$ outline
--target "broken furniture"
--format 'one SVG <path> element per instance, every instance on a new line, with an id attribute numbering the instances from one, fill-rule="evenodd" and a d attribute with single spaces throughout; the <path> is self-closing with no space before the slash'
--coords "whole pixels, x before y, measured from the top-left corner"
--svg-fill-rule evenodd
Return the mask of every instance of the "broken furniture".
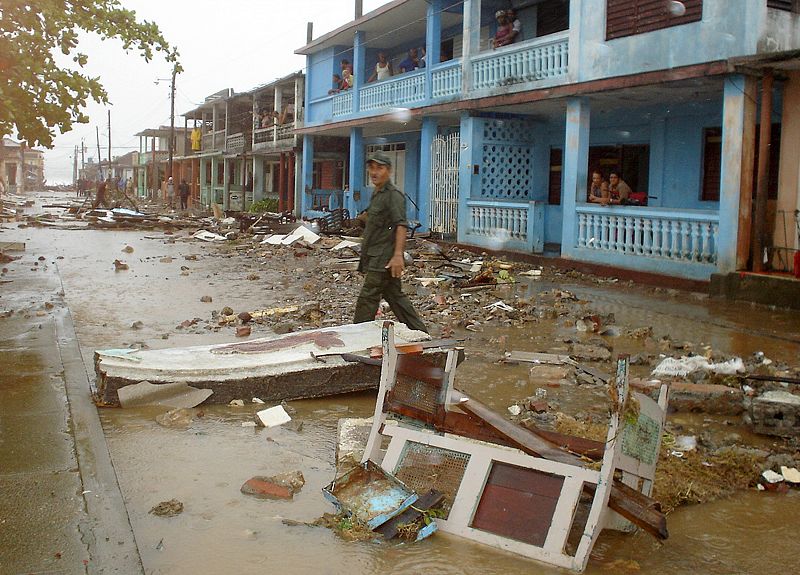
<path id="1" fill-rule="evenodd" d="M 327 396 L 376 388 L 378 384 L 377 368 L 359 361 L 346 361 L 341 354 L 369 360 L 369 349 L 381 344 L 381 326 L 378 321 L 303 331 L 221 345 L 211 345 L 154 350 L 120 349 L 99 350 L 95 352 L 95 369 L 97 376 L 95 396 L 98 404 L 115 406 L 119 404 L 117 389 L 144 381 L 155 385 L 179 382 L 214 391 L 209 402 L 224 404 L 241 397 L 258 397 L 265 401 L 274 401 Z M 397 338 L 406 343 L 420 342 L 425 348 L 424 355 L 443 358 L 447 342 L 432 342 L 427 334 L 401 326 Z"/>
<path id="2" fill-rule="evenodd" d="M 662 540 L 667 537 L 666 522 L 655 501 L 649 498 L 659 451 L 667 399 L 667 386 L 662 387 L 659 404 L 640 393 L 629 397 L 627 357 L 618 361 L 616 377 L 609 385 L 614 407 L 605 444 L 550 433 L 548 438 L 506 420 L 477 401 L 453 388 L 457 351 L 450 350 L 444 369 L 435 367 L 418 356 L 397 354 L 392 323 L 383 323 L 383 356 L 380 384 L 372 427 L 362 462 L 378 462 L 385 471 L 419 493 L 432 488 L 444 493 L 444 517 L 436 519 L 440 530 L 579 572 L 583 570 L 602 528 L 631 530 L 631 522 Z M 562 444 L 573 446 L 602 458 L 599 468 L 590 467 L 590 461 L 561 448 Z M 382 445 L 388 438 L 389 444 L 381 460 Z"/>

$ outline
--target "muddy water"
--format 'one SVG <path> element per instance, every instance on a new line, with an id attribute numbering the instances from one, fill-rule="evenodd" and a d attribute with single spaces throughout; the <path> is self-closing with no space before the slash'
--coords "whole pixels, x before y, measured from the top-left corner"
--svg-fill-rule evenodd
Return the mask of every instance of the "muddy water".
<path id="1" fill-rule="evenodd" d="M 102 421 L 146 571 L 154 574 L 211 573 L 290 573 L 353 574 L 434 572 L 460 574 L 556 573 L 561 571 L 443 534 L 414 545 L 346 543 L 323 528 L 285 526 L 281 520 L 311 521 L 333 508 L 321 498 L 320 489 L 332 479 L 337 419 L 367 416 L 372 413 L 374 394 L 358 394 L 327 399 L 291 402 L 302 430 L 241 428 L 258 407 L 206 406 L 188 429 L 166 429 L 153 422 L 160 409 L 101 410 Z M 198 242 L 185 242 L 157 232 L 60 231 L 28 229 L 7 231 L 2 239 L 28 241 L 28 252 L 42 253 L 57 262 L 88 367 L 93 349 L 141 342 L 153 348 L 233 340 L 231 331 L 186 334 L 174 328 L 181 321 L 195 317 L 209 318 L 210 311 L 228 304 L 238 310 L 279 304 L 281 291 L 268 289 L 272 283 L 296 290 L 288 277 L 270 277 L 268 270 L 257 270 L 262 280 L 249 282 L 241 259 L 216 256 L 218 248 Z M 590 563 L 587 573 L 755 573 L 784 570 L 795 564 L 797 531 L 800 527 L 800 492 L 780 496 L 751 492 L 718 502 L 678 510 L 669 516 L 671 538 L 662 545 L 643 535 L 603 534 Z M 690 294 L 654 294 L 652 290 L 621 285 L 569 283 L 558 286 L 592 302 L 593 310 L 615 314 L 618 324 L 631 328 L 653 325 L 655 334 L 710 345 L 716 350 L 744 355 L 763 350 L 771 358 L 796 364 L 800 349 L 800 315 L 747 306 L 713 302 Z M 468 356 L 457 377 L 460 386 L 499 409 L 533 392 L 526 367 L 496 364 L 501 350 L 556 351 L 564 337 L 577 337 L 574 328 L 552 320 L 518 328 L 488 328 L 482 333 L 464 332 Z M 301 470 L 307 482 L 292 502 L 259 501 L 243 496 L 238 489 L 251 476 Z M 550 391 L 551 397 L 564 411 L 599 408 L 601 391 L 583 389 Z M 175 498 L 185 503 L 182 515 L 163 519 L 147 513 L 158 502 Z M 615 352 L 641 352 L 639 340 L 616 339 Z M 112 260 L 123 259 L 132 267 L 128 272 L 113 272 Z M 514 289 L 537 291 L 553 287 L 543 281 Z M 212 295 L 213 304 L 200 304 L 200 295 Z M 183 260 L 185 254 L 199 254 L 199 261 Z M 135 248 L 131 255 L 120 251 L 126 244 Z M 130 327 L 136 320 L 145 324 L 139 330 Z M 182 265 L 189 267 L 189 275 L 180 275 Z M 512 296 L 498 291 L 498 299 Z"/>

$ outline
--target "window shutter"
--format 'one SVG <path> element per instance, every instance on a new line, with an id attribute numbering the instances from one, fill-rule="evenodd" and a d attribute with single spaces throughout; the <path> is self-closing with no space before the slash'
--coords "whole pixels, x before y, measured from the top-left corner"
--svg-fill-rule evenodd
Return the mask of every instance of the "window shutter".
<path id="1" fill-rule="evenodd" d="M 702 20 L 702 0 L 682 0 L 686 12 L 680 16 L 676 16 L 669 11 L 669 3 L 664 0 L 607 0 L 607 27 L 606 40 L 638 34 Z"/>

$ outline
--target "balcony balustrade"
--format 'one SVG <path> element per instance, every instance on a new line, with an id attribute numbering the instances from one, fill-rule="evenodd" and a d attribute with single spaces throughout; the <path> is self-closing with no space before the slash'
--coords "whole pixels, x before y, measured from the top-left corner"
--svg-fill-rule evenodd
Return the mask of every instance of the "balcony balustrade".
<path id="1" fill-rule="evenodd" d="M 472 89 L 480 90 L 523 83 L 528 83 L 567 75 L 568 70 L 569 43 L 567 34 L 560 34 L 556 37 L 548 36 L 546 40 L 538 40 L 517 44 L 480 54 L 472 58 L 470 65 L 472 66 Z"/>
<path id="2" fill-rule="evenodd" d="M 596 250 L 628 256 L 640 256 L 686 263 L 715 264 L 717 260 L 717 245 L 719 229 L 719 216 L 717 212 L 632 207 L 616 206 L 606 207 L 580 206 L 576 209 L 578 217 L 576 247 L 591 250 Z"/>

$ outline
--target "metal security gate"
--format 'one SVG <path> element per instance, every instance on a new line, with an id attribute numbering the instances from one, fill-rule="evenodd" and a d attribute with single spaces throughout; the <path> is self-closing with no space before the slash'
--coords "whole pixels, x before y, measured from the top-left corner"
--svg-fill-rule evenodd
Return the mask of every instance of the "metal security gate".
<path id="1" fill-rule="evenodd" d="M 430 232 L 446 235 L 454 235 L 457 228 L 458 208 L 459 170 L 460 138 L 458 133 L 454 133 L 447 136 L 436 136 L 431 145 L 431 152 L 430 203 L 431 208 L 430 219 Z"/>

